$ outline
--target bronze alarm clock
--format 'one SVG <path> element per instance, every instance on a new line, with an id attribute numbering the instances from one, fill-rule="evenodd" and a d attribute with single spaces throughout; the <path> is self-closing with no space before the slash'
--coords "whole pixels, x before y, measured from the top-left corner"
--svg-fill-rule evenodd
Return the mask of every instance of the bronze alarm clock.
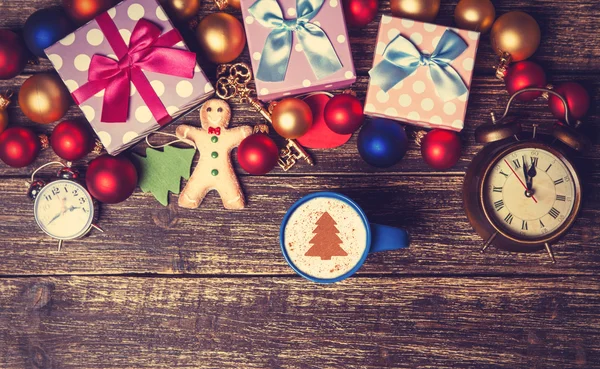
<path id="1" fill-rule="evenodd" d="M 568 154 L 568 150 L 583 151 L 588 145 L 588 141 L 569 121 L 568 107 L 564 98 L 552 90 L 537 88 L 528 88 L 517 92 L 510 97 L 503 115 L 497 120 L 492 112 L 492 123 L 477 127 L 475 134 L 477 142 L 487 144 L 474 158 L 466 172 L 463 188 L 463 203 L 468 219 L 479 236 L 485 240 L 482 250 L 483 253 L 491 244 L 500 249 L 519 252 L 534 252 L 545 248 L 554 264 L 555 259 L 551 248 L 552 244 L 562 237 L 573 223 L 581 207 L 582 192 L 580 178 Z M 537 125 L 533 125 L 533 131 L 525 137 L 520 121 L 507 119 L 507 115 L 516 95 L 531 91 L 540 91 L 557 96 L 565 106 L 565 125 L 558 124 L 553 127 L 551 136 L 538 134 Z"/>

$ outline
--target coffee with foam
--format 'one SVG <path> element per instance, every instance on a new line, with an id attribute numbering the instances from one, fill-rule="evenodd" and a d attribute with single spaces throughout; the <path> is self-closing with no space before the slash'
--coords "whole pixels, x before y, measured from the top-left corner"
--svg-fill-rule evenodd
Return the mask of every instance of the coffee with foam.
<path id="1" fill-rule="evenodd" d="M 322 279 L 331 279 L 339 277 L 350 271 L 360 262 L 367 248 L 367 226 L 360 214 L 349 204 L 341 200 L 330 197 L 317 197 L 307 201 L 296 208 L 289 218 L 284 230 L 284 247 L 292 264 L 302 272 L 312 277 Z"/>

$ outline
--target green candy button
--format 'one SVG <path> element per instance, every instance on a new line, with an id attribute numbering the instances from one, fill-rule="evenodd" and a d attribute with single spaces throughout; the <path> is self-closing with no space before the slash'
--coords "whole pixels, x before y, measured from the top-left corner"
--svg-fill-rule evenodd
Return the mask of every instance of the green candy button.
<path id="1" fill-rule="evenodd" d="M 211 157 L 213 158 L 217 158 L 218 156 L 218 152 L 215 151 L 211 153 Z"/>
<path id="2" fill-rule="evenodd" d="M 219 172 L 218 171 L 217 169 L 213 169 L 211 172 L 212 176 L 217 176 Z"/>
<path id="3" fill-rule="evenodd" d="M 211 139 L 212 142 L 214 143 L 218 142 L 218 137 L 216 136 L 212 136 Z"/>

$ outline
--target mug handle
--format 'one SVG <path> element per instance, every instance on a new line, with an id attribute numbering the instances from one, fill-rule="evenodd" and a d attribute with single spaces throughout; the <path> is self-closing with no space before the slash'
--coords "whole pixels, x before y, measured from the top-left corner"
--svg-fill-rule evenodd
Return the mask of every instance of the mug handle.
<path id="1" fill-rule="evenodd" d="M 370 225 L 371 229 L 371 242 L 370 253 L 373 252 L 396 250 L 409 247 L 409 239 L 408 232 L 402 229 L 389 226 L 371 223 Z"/>

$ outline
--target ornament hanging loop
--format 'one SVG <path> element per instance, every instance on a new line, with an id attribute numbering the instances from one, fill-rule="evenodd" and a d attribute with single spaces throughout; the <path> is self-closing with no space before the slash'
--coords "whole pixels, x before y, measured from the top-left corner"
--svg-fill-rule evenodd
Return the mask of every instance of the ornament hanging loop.
<path id="1" fill-rule="evenodd" d="M 13 96 L 13 92 L 11 90 L 7 90 L 4 94 L 0 94 L 0 110 L 2 110 L 6 109 L 11 102 L 11 97 Z"/>
<path id="2" fill-rule="evenodd" d="M 507 73 L 509 65 L 510 64 L 512 60 L 512 56 L 508 53 L 506 52 L 502 52 L 500 56 L 498 65 L 494 66 L 494 68 L 496 71 L 495 75 L 499 79 L 503 81 Z"/>
<path id="3" fill-rule="evenodd" d="M 265 124 L 256 124 L 253 128 L 253 134 L 260 133 L 269 134 L 269 126 Z"/>
<path id="4" fill-rule="evenodd" d="M 191 146 L 197 151 L 197 147 L 194 141 L 191 140 L 186 138 L 181 138 L 174 134 L 163 132 L 154 132 L 153 134 L 157 135 L 161 135 L 175 138 L 175 140 L 173 140 L 164 144 L 158 145 L 152 144 L 149 140 L 149 135 L 146 136 L 145 139 L 146 144 L 151 148 L 156 149 L 158 149 L 173 145 L 180 142 L 184 143 Z"/>

